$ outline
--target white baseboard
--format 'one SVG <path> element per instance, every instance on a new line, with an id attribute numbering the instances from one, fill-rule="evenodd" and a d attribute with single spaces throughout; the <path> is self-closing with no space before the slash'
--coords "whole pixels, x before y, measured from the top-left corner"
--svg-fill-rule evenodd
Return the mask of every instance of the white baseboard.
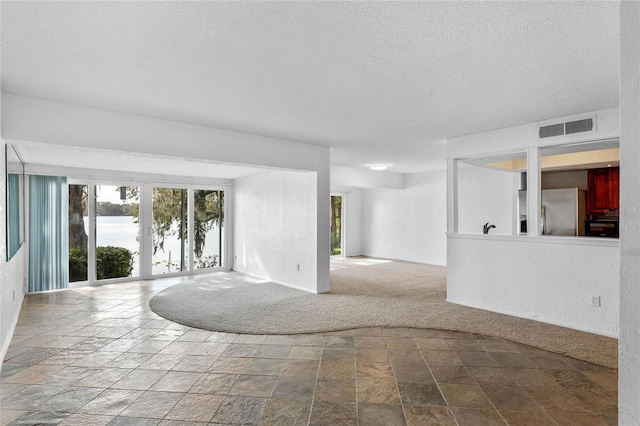
<path id="1" fill-rule="evenodd" d="M 297 286 L 292 284 L 270 279 L 266 277 L 253 273 L 234 268 L 233 271 L 240 273 L 259 279 L 263 280 L 266 282 L 270 282 L 287 287 L 303 291 L 314 294 L 318 294 L 318 293 L 309 289 Z"/>
<path id="2" fill-rule="evenodd" d="M 2 348 L 0 354 L 0 361 L 2 361 L 5 357 L 9 347 L 14 333 L 16 328 L 20 313 L 22 304 L 24 299 L 24 294 L 21 298 L 19 306 L 20 306 L 15 313 L 10 326 L 9 331 L 4 342 L 2 342 Z M 0 362 L 0 371 L 3 363 Z"/>
<path id="3" fill-rule="evenodd" d="M 543 323 L 562 327 L 585 332 L 593 334 L 600 335 L 617 339 L 620 337 L 616 334 L 604 332 L 597 330 L 587 329 L 589 328 L 575 326 L 536 317 L 536 318 L 531 317 L 512 312 L 508 312 L 499 310 L 487 309 L 486 307 L 480 306 L 473 304 L 456 302 L 451 300 L 447 298 L 446 301 L 450 303 L 491 312 L 493 312 L 505 315 L 526 319 Z"/>

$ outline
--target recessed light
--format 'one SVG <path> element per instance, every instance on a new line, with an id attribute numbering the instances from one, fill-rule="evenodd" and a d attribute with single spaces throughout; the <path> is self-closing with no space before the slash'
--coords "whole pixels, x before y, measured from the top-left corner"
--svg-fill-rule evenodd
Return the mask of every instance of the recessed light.
<path id="1" fill-rule="evenodd" d="M 369 168 L 369 169 L 377 171 L 385 170 L 391 166 L 387 163 L 371 163 L 366 166 Z"/>
<path id="2" fill-rule="evenodd" d="M 612 164 L 608 164 L 607 167 L 612 167 Z"/>

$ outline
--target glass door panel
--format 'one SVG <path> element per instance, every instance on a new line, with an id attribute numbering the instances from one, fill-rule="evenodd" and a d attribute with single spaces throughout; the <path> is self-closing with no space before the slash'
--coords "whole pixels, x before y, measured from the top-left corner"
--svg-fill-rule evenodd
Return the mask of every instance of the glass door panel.
<path id="1" fill-rule="evenodd" d="M 188 231 L 188 190 L 177 188 L 153 188 L 153 205 L 152 209 L 153 217 L 153 239 L 152 262 L 152 274 L 157 275 L 184 271 L 188 270 L 188 243 L 187 239 Z"/>
<path id="2" fill-rule="evenodd" d="M 331 195 L 330 218 L 330 233 L 331 255 L 342 255 L 342 196 L 337 196 Z"/>
<path id="3" fill-rule="evenodd" d="M 95 204 L 96 220 L 96 274 L 98 280 L 111 278 L 134 277 L 140 276 L 139 242 L 139 204 L 138 200 L 139 188 L 122 186 L 106 185 L 97 185 L 96 190 Z"/>
<path id="4" fill-rule="evenodd" d="M 83 185 L 69 184 L 69 196 L 68 219 L 69 235 L 68 241 L 69 249 L 69 282 L 88 281 L 88 244 L 89 224 L 87 198 L 88 198 L 88 185 Z"/>
<path id="5" fill-rule="evenodd" d="M 218 267 L 223 266 L 224 216 L 224 191 L 214 190 L 194 190 L 194 229 L 193 233 L 194 243 L 194 268 L 199 269 Z"/>

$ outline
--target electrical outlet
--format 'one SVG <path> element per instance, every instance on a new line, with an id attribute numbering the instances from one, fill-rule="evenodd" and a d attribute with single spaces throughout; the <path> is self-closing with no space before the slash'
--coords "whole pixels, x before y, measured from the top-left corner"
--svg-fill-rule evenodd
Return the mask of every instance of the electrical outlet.
<path id="1" fill-rule="evenodd" d="M 297 271 L 300 271 L 300 264 L 297 264 Z"/>
<path id="2" fill-rule="evenodd" d="M 600 307 L 601 305 L 601 303 L 600 296 L 592 296 L 591 301 L 591 305 L 595 307 Z"/>
<path id="3" fill-rule="evenodd" d="M 12 293 L 13 297 L 13 301 L 15 301 L 15 290 L 13 290 Z"/>

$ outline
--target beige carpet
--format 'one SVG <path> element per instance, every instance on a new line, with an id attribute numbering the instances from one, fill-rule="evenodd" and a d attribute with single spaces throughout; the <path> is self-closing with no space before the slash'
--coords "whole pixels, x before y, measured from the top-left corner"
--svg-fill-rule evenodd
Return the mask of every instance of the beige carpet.
<path id="1" fill-rule="evenodd" d="M 162 316 L 182 324 L 212 330 L 253 334 L 293 334 L 331 331 L 372 326 L 428 328 L 470 332 L 506 339 L 608 367 L 617 368 L 617 339 L 610 338 L 519 318 L 461 306 L 446 302 L 446 270 L 442 267 L 407 262 L 389 261 L 362 258 L 342 261 L 332 261 L 331 292 L 323 295 L 310 294 L 271 283 L 258 281 L 238 273 L 222 273 L 195 277 L 191 281 L 168 288 L 154 296 L 150 302 L 151 309 Z"/>

